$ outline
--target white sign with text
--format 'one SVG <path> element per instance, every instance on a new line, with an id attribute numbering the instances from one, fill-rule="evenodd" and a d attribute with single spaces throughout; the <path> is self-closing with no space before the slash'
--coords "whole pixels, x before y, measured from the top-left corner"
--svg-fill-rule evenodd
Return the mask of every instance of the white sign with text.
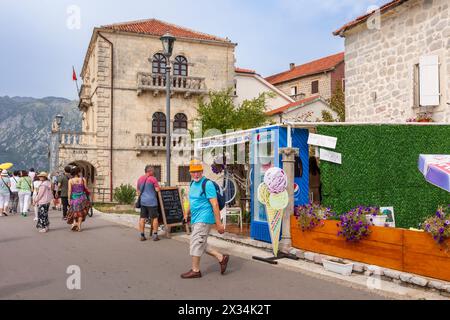
<path id="1" fill-rule="evenodd" d="M 327 136 L 315 134 L 309 134 L 308 143 L 310 145 L 318 146 L 333 149 L 337 148 L 336 147 L 337 141 L 336 137 Z"/>
<path id="2" fill-rule="evenodd" d="M 343 154 L 334 152 L 324 149 L 321 148 L 320 151 L 320 160 L 322 160 L 334 163 L 341 164 L 342 164 L 342 155 Z"/>

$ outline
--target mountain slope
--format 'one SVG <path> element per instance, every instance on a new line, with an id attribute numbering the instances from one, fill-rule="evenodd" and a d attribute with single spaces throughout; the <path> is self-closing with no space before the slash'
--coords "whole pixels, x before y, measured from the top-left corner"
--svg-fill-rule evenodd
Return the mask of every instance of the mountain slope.
<path id="1" fill-rule="evenodd" d="M 48 154 L 52 121 L 57 114 L 64 115 L 62 130 L 81 131 L 81 114 L 77 108 L 77 101 L 71 101 L 63 98 L 53 97 L 48 97 L 40 99 L 25 97 L 0 97 L 0 163 L 9 162 L 14 163 L 13 170 L 28 169 L 33 167 L 37 170 L 48 170 L 49 164 Z"/>

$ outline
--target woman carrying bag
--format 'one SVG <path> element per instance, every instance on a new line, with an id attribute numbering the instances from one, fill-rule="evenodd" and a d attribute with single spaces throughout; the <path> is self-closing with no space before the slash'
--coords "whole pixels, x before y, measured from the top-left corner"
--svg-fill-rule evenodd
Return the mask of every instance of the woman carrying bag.
<path id="1" fill-rule="evenodd" d="M 1 216 L 8 216 L 7 211 L 8 211 L 9 199 L 10 201 L 11 188 L 10 190 L 11 185 L 8 173 L 5 169 L 1 172 L 0 181 L 0 204 Z"/>
<path id="2" fill-rule="evenodd" d="M 33 202 L 34 206 L 38 208 L 38 216 L 36 228 L 39 229 L 39 233 L 44 233 L 48 232 L 50 224 L 48 214 L 50 204 L 53 199 L 53 196 L 51 188 L 51 183 L 48 179 L 48 175 L 46 172 L 42 172 L 37 176 L 40 181 L 39 188 L 35 191 L 36 195 Z"/>

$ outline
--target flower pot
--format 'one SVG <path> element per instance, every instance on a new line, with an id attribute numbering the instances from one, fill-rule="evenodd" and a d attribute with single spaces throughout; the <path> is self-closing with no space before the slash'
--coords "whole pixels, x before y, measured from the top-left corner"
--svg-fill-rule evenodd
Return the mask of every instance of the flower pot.
<path id="1" fill-rule="evenodd" d="M 369 223 L 372 218 L 372 224 L 375 226 L 384 227 L 386 223 L 387 217 L 386 215 L 380 215 L 374 216 L 370 215 L 366 215 L 366 218 Z"/>
<path id="2" fill-rule="evenodd" d="M 340 274 L 346 276 L 350 276 L 352 273 L 354 264 L 352 263 L 345 264 L 343 263 L 327 260 L 323 260 L 322 262 L 325 269 L 332 272 Z"/>

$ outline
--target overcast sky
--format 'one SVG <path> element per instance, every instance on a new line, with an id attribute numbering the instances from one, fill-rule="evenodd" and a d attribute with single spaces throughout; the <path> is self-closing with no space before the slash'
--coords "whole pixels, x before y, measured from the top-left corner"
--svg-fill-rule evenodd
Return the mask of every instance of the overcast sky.
<path id="1" fill-rule="evenodd" d="M 56 96 L 75 99 L 77 95 L 75 85 L 71 77 L 73 64 L 79 74 L 86 50 L 94 27 L 114 23 L 151 18 L 155 18 L 218 36 L 227 37 L 238 44 L 236 51 L 237 66 L 252 69 L 265 76 L 287 70 L 290 61 L 300 64 L 344 50 L 344 39 L 332 36 L 332 32 L 347 22 L 366 12 L 371 5 L 381 5 L 388 0 L 186 0 L 39 0 L 0 0 L 0 95 L 37 97 Z M 73 7 L 80 12 L 80 26 L 73 28 Z"/>

